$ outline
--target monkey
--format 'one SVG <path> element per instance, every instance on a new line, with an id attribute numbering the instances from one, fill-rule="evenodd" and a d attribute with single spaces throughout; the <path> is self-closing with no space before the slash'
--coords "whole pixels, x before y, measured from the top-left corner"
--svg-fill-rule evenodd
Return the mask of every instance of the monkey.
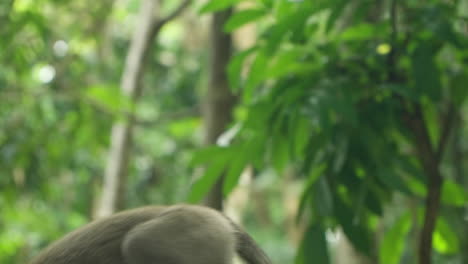
<path id="1" fill-rule="evenodd" d="M 123 211 L 102 219 L 98 219 L 75 230 L 54 242 L 35 257 L 30 264 L 231 264 L 236 253 L 249 264 L 271 264 L 270 259 L 249 235 L 229 218 L 220 212 L 204 206 L 182 204 L 169 206 L 149 206 Z"/>

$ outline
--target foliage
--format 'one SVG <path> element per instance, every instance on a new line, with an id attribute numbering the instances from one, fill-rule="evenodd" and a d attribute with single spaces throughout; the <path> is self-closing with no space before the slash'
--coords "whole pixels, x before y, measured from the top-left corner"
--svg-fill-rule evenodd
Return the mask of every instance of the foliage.
<path id="1" fill-rule="evenodd" d="M 128 101 L 118 93 L 121 70 L 133 28 L 131 17 L 135 15 L 139 1 L 107 1 L 17 0 L 0 2 L 0 10 L 0 112 L 0 215 L 0 263 L 26 263 L 38 250 L 66 232 L 87 222 L 91 217 L 106 158 L 112 121 L 125 117 Z M 160 53 L 149 59 L 149 68 L 156 72 L 145 80 L 146 90 L 141 104 L 136 106 L 138 126 L 135 133 L 136 143 L 129 184 L 128 206 L 155 203 L 173 203 L 182 200 L 187 188 L 190 174 L 187 167 L 189 156 L 188 152 L 198 140 L 199 119 L 196 115 L 198 91 L 195 84 L 200 81 L 199 60 L 206 55 L 195 47 L 189 53 L 183 41 L 182 24 L 173 24 L 161 33 L 165 40 L 153 48 Z M 150 187 L 158 184 L 157 191 Z"/>
<path id="2" fill-rule="evenodd" d="M 355 248 L 372 259 L 374 263 L 400 263 L 401 258 L 410 259 L 409 263 L 416 263 L 416 248 L 405 247 L 409 233 L 422 228 L 424 201 L 427 194 L 428 175 L 421 162 L 425 154 L 418 153 L 420 139 L 412 127 L 412 122 L 422 122 L 429 135 L 433 149 L 445 150 L 440 166 L 446 180 L 442 192 L 442 208 L 434 235 L 434 247 L 440 260 L 458 259 L 461 264 L 460 243 L 466 244 L 466 236 L 457 230 L 464 227 L 442 224 L 463 218 L 459 211 L 467 204 L 465 158 L 455 158 L 458 149 L 466 149 L 466 140 L 459 136 L 452 139 L 455 146 L 444 145 L 445 130 L 460 135 L 466 133 L 465 124 L 461 122 L 466 115 L 467 82 L 468 70 L 466 19 L 467 7 L 460 1 L 427 1 L 423 4 L 416 1 L 383 1 L 379 4 L 367 1 L 266 1 L 257 1 L 233 15 L 225 26 L 225 31 L 233 31 L 248 23 L 255 23 L 260 31 L 254 46 L 240 52 L 232 59 L 229 70 L 232 88 L 242 96 L 241 109 L 245 114 L 236 120 L 240 128 L 232 145 L 219 148 L 207 171 L 227 169 L 228 180 L 224 186 L 227 194 L 239 175 L 238 168 L 251 165 L 260 170 L 272 165 L 280 175 L 291 166 L 306 183 L 299 211 L 300 220 L 312 223 L 298 252 L 297 263 L 325 263 L 329 263 L 327 250 L 322 250 L 320 256 L 316 249 L 325 247 L 323 238 L 326 231 L 340 226 Z M 394 202 L 395 195 L 403 195 L 405 199 L 395 219 L 384 224 L 385 233 L 381 243 L 375 243 L 374 234 L 381 232 L 381 220 L 389 217 L 385 208 Z M 217 1 L 209 2 L 201 8 L 202 12 L 215 11 L 244 1 Z M 408 219 L 413 210 L 418 210 L 420 214 L 414 222 Z M 422 113 L 421 118 L 408 120 L 405 116 L 414 117 L 419 108 Z M 452 129 L 447 121 L 454 116 L 458 120 Z M 234 156 L 240 150 L 249 156 Z M 200 197 L 199 189 L 194 189 L 194 196 Z M 243 75 L 244 66 L 250 70 Z"/>

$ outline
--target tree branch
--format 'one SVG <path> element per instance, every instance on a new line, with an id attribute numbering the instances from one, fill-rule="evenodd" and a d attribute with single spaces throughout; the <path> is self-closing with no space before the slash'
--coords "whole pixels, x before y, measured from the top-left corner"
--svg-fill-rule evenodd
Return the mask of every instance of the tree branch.
<path id="1" fill-rule="evenodd" d="M 452 116 L 453 107 L 450 106 L 447 116 L 444 120 L 443 129 L 437 148 L 432 146 L 427 127 L 422 112 L 421 105 L 409 102 L 406 98 L 395 95 L 404 107 L 403 120 L 414 136 L 414 144 L 417 150 L 417 155 L 423 170 L 427 177 L 427 193 L 425 201 L 425 208 L 424 221 L 419 240 L 419 247 L 418 258 L 419 264 L 430 264 L 432 253 L 432 238 L 439 212 L 443 179 L 439 169 L 440 161 L 453 125 Z M 398 75 L 396 63 L 397 59 L 398 26 L 397 15 L 397 0 L 392 0 L 390 9 L 391 37 L 391 44 L 392 48 L 387 61 L 389 73 L 388 74 L 388 81 L 392 83 L 397 83 L 403 81 Z M 408 45 L 405 41 L 402 45 Z M 407 109 L 414 105 L 413 109 Z"/>
<path id="2" fill-rule="evenodd" d="M 118 209 L 122 208 L 124 203 L 125 191 L 130 152 L 132 147 L 132 135 L 134 123 L 133 114 L 129 118 L 123 121 L 114 122 L 111 133 L 110 144 L 110 148 L 105 168 L 101 199 L 95 217 L 101 217 L 108 216 Z M 145 62 L 151 46 L 154 41 L 153 28 L 154 12 L 158 10 L 156 1 L 150 0 L 145 0 L 141 4 L 136 28 L 132 37 L 129 49 L 126 57 L 120 85 L 121 93 L 129 97 L 133 106 L 138 103 L 142 88 L 141 83 L 144 71 Z"/>
<path id="3" fill-rule="evenodd" d="M 418 153 L 418 158 L 422 165 L 424 173 L 426 174 L 428 179 L 427 188 L 427 193 L 425 203 L 425 211 L 423 227 L 420 234 L 419 255 L 419 264 L 431 264 L 432 246 L 432 237 L 435 227 L 440 206 L 441 192 L 443 181 L 439 168 L 440 160 L 438 160 L 437 155 L 432 146 L 420 105 L 415 105 L 415 110 L 411 113 L 407 110 L 404 115 L 404 119 L 414 136 L 415 145 Z"/>
<path id="4" fill-rule="evenodd" d="M 170 13 L 164 17 L 162 18 L 155 18 L 153 21 L 150 36 L 152 37 L 150 38 L 155 38 L 158 33 L 163 26 L 167 23 L 175 18 L 179 15 L 180 15 L 183 10 L 190 4 L 191 4 L 192 0 L 184 0 L 181 4 Z"/>
<path id="5" fill-rule="evenodd" d="M 160 19 L 156 20 L 156 23 L 159 24 L 163 25 L 168 22 L 172 20 L 176 17 L 190 4 L 191 4 L 192 0 L 184 0 L 181 4 L 170 13 L 166 16 Z"/>
<path id="6" fill-rule="evenodd" d="M 202 111 L 204 127 L 204 137 L 203 141 L 205 145 L 215 144 L 219 136 L 225 131 L 226 127 L 232 120 L 232 113 L 235 102 L 235 96 L 230 92 L 226 69 L 232 54 L 232 35 L 224 32 L 222 28 L 233 12 L 232 8 L 227 8 L 229 9 L 214 13 L 211 21 L 210 42 L 210 50 L 209 81 L 204 100 Z M 223 204 L 223 181 L 224 177 L 222 174 L 205 198 L 204 204 L 218 210 L 222 210 Z"/>
<path id="7" fill-rule="evenodd" d="M 177 16 L 191 1 L 185 0 L 171 13 L 166 17 L 161 19 L 157 19 L 155 13 L 160 11 L 159 1 L 153 0 L 145 0 L 141 2 L 139 20 L 130 44 L 129 50 L 126 59 L 121 81 L 121 92 L 130 98 L 132 105 L 137 105 L 142 92 L 142 87 L 141 83 L 147 58 L 156 37 L 164 24 Z M 129 161 L 129 157 L 132 145 L 132 131 L 135 124 L 135 118 L 132 110 L 126 120 L 114 123 L 111 135 L 111 145 L 104 175 L 104 180 L 102 196 L 96 216 L 98 217 L 105 216 L 122 207 L 125 195 L 125 184 Z"/>

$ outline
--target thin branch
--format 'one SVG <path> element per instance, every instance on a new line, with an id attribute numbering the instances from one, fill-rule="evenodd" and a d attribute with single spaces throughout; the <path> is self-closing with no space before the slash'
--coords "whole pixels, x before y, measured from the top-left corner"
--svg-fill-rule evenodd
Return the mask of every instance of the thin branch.
<path id="1" fill-rule="evenodd" d="M 100 202 L 95 216 L 99 218 L 106 216 L 123 207 L 124 202 L 127 173 L 129 161 L 129 155 L 133 144 L 132 137 L 134 123 L 134 119 L 131 115 L 128 120 L 115 122 L 112 127 L 110 142 L 110 148 L 104 174 L 103 188 Z M 130 98 L 130 102 L 134 105 L 138 103 L 142 90 L 141 82 L 143 77 L 146 60 L 151 47 L 154 41 L 153 28 L 154 12 L 158 11 L 157 6 L 157 2 L 153 0 L 144 0 L 141 4 L 136 28 L 132 37 L 125 62 L 121 80 L 120 87 L 122 93 Z"/>
<path id="2" fill-rule="evenodd" d="M 405 110 L 403 117 L 405 122 L 412 132 L 414 136 L 415 143 L 418 153 L 421 162 L 424 169 L 428 169 L 432 167 L 435 160 L 435 152 L 431 142 L 430 138 L 422 111 L 420 104 L 414 104 L 412 110 Z M 401 102 L 404 103 L 404 101 Z"/>
<path id="3" fill-rule="evenodd" d="M 414 141 L 418 154 L 418 158 L 422 165 L 424 173 L 426 174 L 428 179 L 427 188 L 427 193 L 425 201 L 425 211 L 423 225 L 420 235 L 419 254 L 419 264 L 431 264 L 433 234 L 439 212 L 441 199 L 441 190 L 443 182 L 443 178 L 439 169 L 440 162 L 437 158 L 436 152 L 431 144 L 429 134 L 427 130 L 427 126 L 423 117 L 422 110 L 420 105 L 415 105 L 415 110 L 412 112 L 406 111 L 404 115 L 404 119 L 414 135 Z"/>
<path id="4" fill-rule="evenodd" d="M 175 18 L 176 17 L 181 14 L 182 11 L 190 4 L 191 4 L 192 0 L 184 0 L 181 4 L 170 13 L 166 16 L 162 18 L 155 18 L 152 24 L 150 35 L 151 38 L 155 38 L 156 36 L 164 25 Z"/>
<path id="5" fill-rule="evenodd" d="M 156 21 L 157 24 L 163 25 L 176 17 L 190 4 L 191 4 L 192 0 L 184 0 L 181 4 L 170 13 L 166 16 Z"/>
<path id="6" fill-rule="evenodd" d="M 431 264 L 433 234 L 440 208 L 441 198 L 441 191 L 443 180 L 439 167 L 441 157 L 453 125 L 451 119 L 453 115 L 451 112 L 454 109 L 449 108 L 448 115 L 444 121 L 442 133 L 437 147 L 432 146 L 426 123 L 423 117 L 421 106 L 420 104 L 408 102 L 408 100 L 395 94 L 394 96 L 399 100 L 404 108 L 403 119 L 413 136 L 418 158 L 427 177 L 427 194 L 425 200 L 425 209 L 423 225 L 420 234 L 419 241 L 418 264 Z M 398 77 L 397 66 L 398 23 L 397 14 L 398 5 L 397 0 L 391 0 L 390 12 L 391 34 L 390 38 L 392 49 L 388 57 L 388 81 L 394 83 L 403 81 Z M 408 38 L 401 44 L 407 46 Z M 407 108 L 412 107 L 412 110 Z"/>

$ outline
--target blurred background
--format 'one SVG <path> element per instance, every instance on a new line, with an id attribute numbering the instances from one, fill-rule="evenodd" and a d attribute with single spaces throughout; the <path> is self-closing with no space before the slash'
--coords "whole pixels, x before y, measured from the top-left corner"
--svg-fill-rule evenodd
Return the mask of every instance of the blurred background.
<path id="1" fill-rule="evenodd" d="M 276 263 L 353 264 L 441 263 L 468 264 L 468 40 L 468 0 L 315 0 L 214 0 L 208 1 L 170 0 L 1 0 L 0 10 L 0 264 L 25 263 L 53 240 L 93 219 L 121 210 L 149 204 L 202 203 L 223 210 L 247 229 Z"/>

